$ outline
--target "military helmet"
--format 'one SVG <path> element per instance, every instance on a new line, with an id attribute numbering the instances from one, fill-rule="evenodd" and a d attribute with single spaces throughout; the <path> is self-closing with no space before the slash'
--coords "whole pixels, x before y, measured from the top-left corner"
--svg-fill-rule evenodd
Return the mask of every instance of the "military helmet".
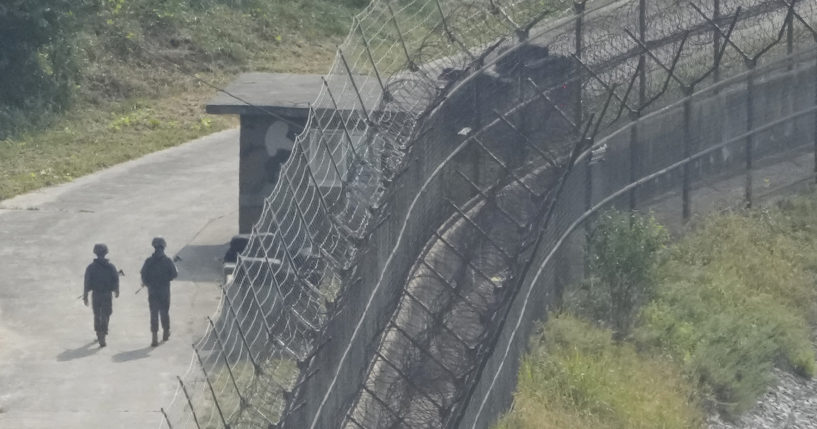
<path id="1" fill-rule="evenodd" d="M 166 242 L 164 238 L 160 237 L 154 237 L 151 243 L 154 248 L 162 248 L 162 249 L 166 248 Z"/>
<path id="2" fill-rule="evenodd" d="M 93 249 L 93 253 L 100 257 L 104 256 L 108 253 L 108 249 L 106 245 L 101 243 L 99 243 L 94 245 Z"/>

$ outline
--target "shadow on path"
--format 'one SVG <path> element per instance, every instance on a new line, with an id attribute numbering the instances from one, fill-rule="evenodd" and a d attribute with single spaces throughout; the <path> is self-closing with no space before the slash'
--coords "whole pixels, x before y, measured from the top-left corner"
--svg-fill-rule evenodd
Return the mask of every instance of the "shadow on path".
<path id="1" fill-rule="evenodd" d="M 57 361 L 63 362 L 85 357 L 92 355 L 98 352 L 100 348 L 99 347 L 91 348 L 97 344 L 97 341 L 92 341 L 87 344 L 75 349 L 67 349 L 59 354 L 57 356 Z"/>
<path id="2" fill-rule="evenodd" d="M 177 280 L 197 282 L 213 282 L 220 283 L 223 279 L 223 259 L 229 247 L 229 243 L 214 245 L 188 245 L 183 248 L 175 255 L 171 257 L 176 265 L 179 273 Z"/>
<path id="3" fill-rule="evenodd" d="M 149 357 L 150 351 L 153 350 L 153 347 L 147 346 L 142 348 L 137 349 L 118 353 L 112 356 L 112 361 L 119 363 L 146 358 Z"/>

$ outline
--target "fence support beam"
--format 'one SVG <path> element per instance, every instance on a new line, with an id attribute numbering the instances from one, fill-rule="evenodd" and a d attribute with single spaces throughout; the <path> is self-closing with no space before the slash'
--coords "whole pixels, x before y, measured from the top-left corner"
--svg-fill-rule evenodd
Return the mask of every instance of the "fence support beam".
<path id="1" fill-rule="evenodd" d="M 713 31 L 713 47 L 714 65 L 713 78 L 715 82 L 720 81 L 720 66 L 721 56 L 719 53 L 721 49 L 720 44 L 721 35 L 716 27 Z M 720 18 L 720 0 L 714 0 L 713 9 L 713 17 L 712 22 L 717 23 Z"/>
<path id="2" fill-rule="evenodd" d="M 638 139 L 638 129 L 640 122 L 640 112 L 637 112 L 632 115 L 632 121 L 630 131 L 630 138 L 628 148 L 630 161 L 629 176 L 630 182 L 633 183 L 637 181 L 639 177 L 639 161 L 638 152 L 639 148 Z M 629 210 L 632 211 L 636 210 L 637 206 L 637 194 L 636 194 L 638 187 L 633 187 L 629 193 Z"/>
<path id="3" fill-rule="evenodd" d="M 190 397 L 188 392 L 181 378 L 177 376 L 177 379 L 182 389 L 184 395 L 186 399 L 192 415 L 195 425 L 197 429 L 201 429 L 201 428 Z"/>
<path id="4" fill-rule="evenodd" d="M 753 164 L 753 153 L 754 133 L 752 132 L 754 128 L 754 85 L 756 61 L 752 59 L 747 61 L 747 65 L 749 69 L 749 73 L 747 79 L 747 95 L 746 106 L 747 134 L 745 141 L 746 173 L 745 182 L 745 204 L 746 208 L 752 208 L 753 198 L 752 192 L 753 190 L 752 176 Z"/>
<path id="5" fill-rule="evenodd" d="M 683 155 L 684 159 L 688 159 L 692 153 L 692 136 L 691 123 L 692 97 L 693 87 L 684 88 L 685 98 L 683 105 L 683 137 L 684 141 L 683 146 Z M 690 190 L 691 176 L 690 162 L 684 163 L 683 172 L 682 197 L 682 217 L 683 221 L 689 220 L 691 212 Z"/>
<path id="6" fill-rule="evenodd" d="M 581 60 L 583 48 L 583 23 L 586 0 L 574 1 L 573 8 L 575 16 L 575 57 Z M 575 91 L 574 122 L 577 126 L 582 123 L 583 118 L 582 103 L 582 82 L 584 81 L 581 67 L 577 72 L 579 77 L 578 78 Z"/>
<path id="7" fill-rule="evenodd" d="M 209 376 L 206 371 L 204 363 L 194 343 L 192 347 L 195 355 L 199 363 L 207 385 L 211 394 L 211 396 L 215 405 L 221 421 L 225 429 L 230 429 L 231 426 L 228 424 L 225 418 L 216 394 L 214 389 L 210 381 Z"/>

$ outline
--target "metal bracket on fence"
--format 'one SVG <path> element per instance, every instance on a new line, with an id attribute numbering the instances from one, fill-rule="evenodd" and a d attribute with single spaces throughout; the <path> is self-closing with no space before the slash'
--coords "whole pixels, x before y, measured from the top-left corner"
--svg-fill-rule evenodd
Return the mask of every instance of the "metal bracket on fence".
<path id="1" fill-rule="evenodd" d="M 554 155 L 545 149 L 540 148 L 526 135 L 516 126 L 501 113 L 495 109 L 494 112 L 502 122 L 510 128 L 525 141 L 525 143 L 533 149 L 542 156 L 547 163 L 553 167 L 557 167 Z"/>
<path id="2" fill-rule="evenodd" d="M 484 239 L 494 247 L 505 257 L 509 264 L 515 259 L 503 248 L 475 221 L 453 201 L 446 197 L 445 199 L 459 215 L 462 218 L 482 235 Z"/>
<path id="3" fill-rule="evenodd" d="M 439 410 L 443 410 L 445 408 L 441 404 L 421 389 L 421 387 L 416 384 L 413 379 L 409 376 L 399 367 L 381 353 L 378 350 L 373 353 L 382 361 L 392 368 L 395 372 L 411 386 L 413 390 L 427 399 Z"/>
<path id="4" fill-rule="evenodd" d="M 168 429 L 173 429 L 173 427 L 167 414 L 164 409 L 165 408 L 160 408 L 160 411 L 164 418 L 165 423 L 168 425 Z"/>
<path id="5" fill-rule="evenodd" d="M 407 65 L 409 70 L 413 72 L 418 72 L 420 69 L 416 64 L 411 56 L 408 51 L 406 43 L 390 2 L 385 2 L 390 14 L 391 20 L 394 25 L 402 48 L 405 56 L 407 60 Z"/>
<path id="6" fill-rule="evenodd" d="M 470 258 L 466 258 L 464 254 L 438 232 L 434 230 L 433 235 L 450 249 L 472 269 L 478 274 L 482 277 L 488 281 L 493 285 L 495 289 L 502 289 L 503 285 L 499 284 L 486 274 L 471 261 L 470 262 Z"/>
<path id="7" fill-rule="evenodd" d="M 498 209 L 500 213 L 516 226 L 517 229 L 521 230 L 526 228 L 526 225 L 520 222 L 516 219 L 504 208 L 499 204 L 499 200 L 495 194 L 495 190 L 491 189 L 492 195 L 488 195 L 485 190 L 481 189 L 477 184 L 466 175 L 459 170 L 454 171 L 467 182 L 485 201 L 492 203 L 494 207 Z"/>
<path id="8" fill-rule="evenodd" d="M 445 285 L 449 291 L 451 293 L 462 300 L 462 302 L 479 314 L 483 310 L 470 301 L 466 296 L 462 295 L 459 287 L 453 285 L 434 267 L 424 258 L 420 259 L 421 264 L 425 266 L 428 270 L 432 272 L 433 276 Z M 416 276 L 411 278 L 417 278 Z"/>
<path id="9" fill-rule="evenodd" d="M 604 81 L 597 73 L 573 53 L 572 57 L 609 93 L 612 93 L 620 104 L 620 110 L 618 115 L 614 120 L 615 122 L 622 113 L 622 109 L 626 109 L 630 113 L 636 112 L 636 109 L 630 106 L 627 102 L 627 100 L 637 78 L 641 67 L 640 65 L 636 68 L 627 90 L 623 98 L 617 94 L 612 86 Z M 574 125 L 578 127 L 578 124 Z"/>
<path id="10" fill-rule="evenodd" d="M 354 159 L 356 160 L 360 159 L 354 147 L 354 143 L 352 139 L 347 125 L 339 108 L 337 101 L 334 96 L 330 87 L 325 77 L 321 77 L 322 81 L 332 103 L 335 110 L 339 116 L 338 120 L 340 121 L 351 152 L 352 152 Z M 329 155 L 332 156 L 331 150 Z M 366 115 L 367 119 L 368 121 L 368 115 Z M 365 106 L 364 109 L 365 112 Z"/>
<path id="11" fill-rule="evenodd" d="M 447 36 L 449 40 L 457 45 L 472 61 L 475 59 L 473 55 L 470 51 L 453 33 L 448 26 L 447 19 L 443 11 L 439 0 L 435 0 L 436 5 L 442 21 L 443 29 Z"/>
<path id="12" fill-rule="evenodd" d="M 365 105 L 365 103 L 353 75 L 351 68 L 350 68 L 343 52 L 339 47 L 338 53 L 345 70 L 346 70 L 349 79 L 356 94 L 368 126 L 372 127 L 376 127 L 376 125 L 369 114 L 368 110 Z"/>
<path id="13" fill-rule="evenodd" d="M 196 356 L 202 370 L 206 383 L 208 387 L 220 418 L 225 429 L 230 429 L 230 426 L 227 422 L 225 418 L 216 394 L 214 390 L 206 370 L 204 364 L 198 351 L 193 343 L 192 346 L 195 356 Z"/>
<path id="14" fill-rule="evenodd" d="M 509 23 L 513 27 L 516 32 L 520 31 L 520 25 L 514 21 L 505 11 L 502 7 L 496 4 L 495 0 L 489 0 L 489 4 L 488 8 L 490 13 L 496 15 L 501 15 L 503 19 Z"/>
<path id="15" fill-rule="evenodd" d="M 197 429 L 201 429 L 200 425 L 191 400 L 188 392 L 181 378 L 177 376 L 177 379 L 182 389 L 184 395 L 186 399 L 192 415 L 195 424 Z"/>
<path id="16" fill-rule="evenodd" d="M 250 404 L 242 394 L 239 388 L 230 364 L 225 352 L 223 343 L 212 319 L 208 315 L 207 319 L 216 339 L 218 346 L 225 364 L 227 368 L 230 379 L 235 389 L 238 396 L 241 410 L 244 410 Z"/>
<path id="17" fill-rule="evenodd" d="M 516 173 L 495 154 L 478 138 L 475 135 L 471 140 L 476 143 L 479 147 L 483 149 L 489 157 L 505 171 L 514 181 L 518 183 L 527 191 L 536 198 L 541 198 L 541 194 L 534 191 L 526 184 L 524 182 Z"/>
<path id="18" fill-rule="evenodd" d="M 365 50 L 369 59 L 382 92 L 384 100 L 387 102 L 391 101 L 393 99 L 391 95 L 385 86 L 382 79 L 379 71 L 372 55 L 369 42 L 362 27 L 362 23 L 355 17 L 353 20 L 353 26 L 356 26 L 363 42 Z"/>
<path id="19" fill-rule="evenodd" d="M 332 337 L 325 336 L 323 340 L 306 356 L 301 360 L 297 360 L 297 365 L 301 371 L 305 371 L 311 363 L 313 359 L 326 345 L 332 341 Z"/>
<path id="20" fill-rule="evenodd" d="M 437 359 L 437 357 L 427 350 L 429 346 L 428 344 L 421 344 L 407 332 L 392 321 L 390 321 L 389 325 L 409 341 L 414 346 L 433 361 L 449 375 L 455 382 L 462 382 L 461 377 L 456 374 Z"/>
<path id="21" fill-rule="evenodd" d="M 547 102 L 571 127 L 574 131 L 579 128 L 577 123 L 569 118 L 565 112 L 547 95 L 546 91 L 537 85 L 534 80 L 529 77 L 527 79 L 528 83 L 530 83 L 537 93 L 537 95 Z M 495 109 L 494 112 L 498 112 Z"/>
<path id="22" fill-rule="evenodd" d="M 794 6 L 795 0 L 792 0 L 790 4 L 787 0 L 779 0 L 784 4 L 790 7 L 790 10 L 792 10 L 793 16 L 795 18 L 815 37 L 815 41 L 817 41 L 817 30 L 813 27 L 798 13 L 794 10 Z"/>
<path id="23" fill-rule="evenodd" d="M 674 72 L 675 68 L 680 57 L 690 32 L 686 31 L 682 39 L 679 47 L 673 59 L 670 68 L 663 64 L 653 52 L 649 49 L 644 41 L 640 40 L 626 28 L 622 30 L 639 45 L 644 53 L 645 53 L 668 74 L 667 78 L 664 82 L 660 91 L 648 100 L 642 97 L 640 103 L 639 110 L 642 110 L 656 101 L 665 93 L 668 88 L 670 80 L 674 80 L 683 87 L 686 87 L 686 83 L 676 76 Z"/>
<path id="24" fill-rule="evenodd" d="M 470 346 L 468 342 L 444 323 L 442 323 L 443 314 L 438 314 L 434 312 L 424 303 L 412 293 L 407 290 L 403 290 L 403 296 L 410 298 L 414 302 L 434 320 L 437 322 L 440 327 L 448 333 L 468 350 L 472 350 L 476 346 Z"/>
<path id="25" fill-rule="evenodd" d="M 223 294 L 226 300 L 228 308 L 232 314 L 235 325 L 236 326 L 243 344 L 247 350 L 250 360 L 253 365 L 256 374 L 263 374 L 263 371 L 261 367 L 254 356 L 244 334 L 243 330 L 240 325 L 240 322 L 232 305 L 232 301 L 229 296 L 226 290 L 222 287 Z"/>
<path id="26" fill-rule="evenodd" d="M 376 394 L 364 384 L 360 387 L 367 393 L 377 402 L 385 409 L 397 419 L 396 423 L 400 423 L 400 424 L 404 423 L 404 417 L 394 410 L 391 409 L 391 406 L 384 401 Z"/>

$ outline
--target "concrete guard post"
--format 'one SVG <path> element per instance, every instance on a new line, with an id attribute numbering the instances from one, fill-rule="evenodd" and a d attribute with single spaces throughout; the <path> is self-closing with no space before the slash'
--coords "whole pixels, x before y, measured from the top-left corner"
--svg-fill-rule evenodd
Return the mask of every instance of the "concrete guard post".
<path id="1" fill-rule="evenodd" d="M 207 103 L 206 112 L 212 114 L 236 114 L 240 117 L 239 162 L 239 192 L 238 235 L 232 240 L 230 250 L 224 259 L 227 264 L 234 262 L 236 254 L 242 250 L 253 226 L 261 215 L 265 198 L 272 192 L 282 166 L 293 149 L 295 138 L 305 127 L 309 114 L 309 106 L 318 96 L 322 83 L 320 75 L 253 72 L 241 75 L 224 90 Z"/>

